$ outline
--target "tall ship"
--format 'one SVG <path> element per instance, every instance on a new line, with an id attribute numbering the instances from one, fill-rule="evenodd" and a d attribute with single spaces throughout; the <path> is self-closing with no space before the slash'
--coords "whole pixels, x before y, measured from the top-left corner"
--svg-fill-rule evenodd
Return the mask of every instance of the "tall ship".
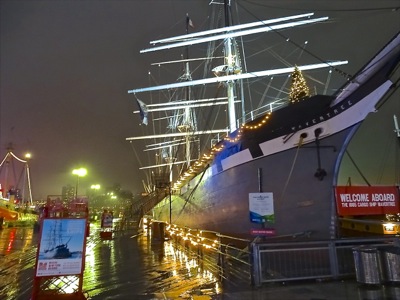
<path id="1" fill-rule="evenodd" d="M 19 225 L 32 225 L 38 220 L 38 214 L 33 206 L 30 176 L 29 160 L 30 156 L 29 154 L 23 158 L 19 157 L 15 154 L 11 145 L 8 145 L 7 152 L 0 162 L 0 225 L 4 223 L 8 226 Z"/>
<path id="2" fill-rule="evenodd" d="M 300 232 L 312 234 L 314 239 L 328 239 L 337 237 L 337 216 L 335 195 L 340 165 L 351 140 L 366 117 L 385 101 L 385 97 L 397 87 L 391 79 L 399 64 L 400 54 L 400 37 L 398 33 L 352 77 L 340 70 L 347 60 L 321 60 L 322 55 L 309 54 L 304 45 L 297 44 L 289 39 L 285 31 L 325 22 L 329 17 L 319 17 L 311 13 L 287 16 L 235 25 L 231 14 L 234 1 L 210 1 L 218 10 L 210 19 L 216 26 L 212 29 L 195 32 L 189 15 L 186 16 L 186 34 L 152 41 L 150 47 L 140 53 L 149 53 L 168 50 L 176 54 L 178 48 L 182 53 L 180 59 L 153 63 L 160 68 L 174 66 L 183 71 L 176 82 L 129 90 L 138 107 L 142 122 L 152 134 L 125 138 L 136 147 L 146 140 L 144 151 L 154 156 L 155 164 L 141 167 L 148 177 L 143 181 L 147 193 L 137 205 L 145 214 L 151 211 L 154 219 L 185 227 L 214 231 L 229 235 L 248 237 L 259 232 L 276 236 L 291 236 Z M 245 52 L 244 47 L 261 34 L 272 34 L 286 44 L 282 48 L 264 47 Z M 256 69 L 266 65 L 262 60 L 246 61 L 261 52 L 274 56 L 281 65 L 272 69 L 262 70 Z M 331 94 L 329 84 L 336 74 L 344 83 Z M 200 48 L 206 52 L 202 56 L 194 48 Z M 309 81 L 322 88 L 310 88 Z M 324 79 L 316 78 L 324 71 Z M 296 50 L 288 50 L 290 45 Z"/>

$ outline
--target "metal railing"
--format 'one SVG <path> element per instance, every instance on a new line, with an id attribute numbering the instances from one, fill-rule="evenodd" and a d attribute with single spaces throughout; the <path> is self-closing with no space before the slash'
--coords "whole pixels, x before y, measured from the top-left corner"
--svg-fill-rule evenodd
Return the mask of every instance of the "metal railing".
<path id="1" fill-rule="evenodd" d="M 260 240 L 256 239 L 252 242 L 246 239 L 223 235 L 217 232 L 170 225 L 163 222 L 152 220 L 152 222 L 162 224 L 161 228 L 165 228 L 165 234 L 160 232 L 162 241 L 166 236 L 173 241 L 176 247 L 182 247 L 186 250 L 196 255 L 200 265 L 205 269 L 213 273 L 221 282 L 233 286 L 253 285 L 260 286 L 265 283 L 315 279 L 336 279 L 350 277 L 355 277 L 355 266 L 353 252 L 355 248 L 362 246 L 381 247 L 400 243 L 399 237 L 393 236 L 315 241 L 307 241 L 308 235 L 298 235 L 307 240 L 286 241 L 282 242 L 272 239 Z M 290 236 L 296 238 L 297 234 Z"/>
<path id="2" fill-rule="evenodd" d="M 378 247 L 393 244 L 396 239 L 395 237 L 383 237 L 381 238 L 372 238 L 346 239 L 323 241 L 298 242 L 276 243 L 252 243 L 252 250 L 254 263 L 253 265 L 254 285 L 259 286 L 264 283 L 273 282 L 279 282 L 310 279 L 318 279 L 329 278 L 336 279 L 349 276 L 354 276 L 355 270 L 353 255 L 353 249 L 358 246 L 365 245 L 371 245 Z"/>
<path id="3" fill-rule="evenodd" d="M 211 272 L 222 282 L 232 285 L 236 285 L 246 283 L 250 284 L 252 281 L 252 268 L 250 246 L 250 241 L 246 239 L 223 235 L 217 232 L 201 230 L 175 226 L 152 220 L 152 227 L 157 226 L 157 223 L 162 224 L 161 228 L 165 226 L 165 235 L 160 233 L 162 239 L 166 237 L 173 241 L 176 247 L 184 248 L 185 250 L 195 254 L 201 267 Z M 160 231 L 156 227 L 155 232 Z M 157 238 L 156 235 L 151 238 Z"/>

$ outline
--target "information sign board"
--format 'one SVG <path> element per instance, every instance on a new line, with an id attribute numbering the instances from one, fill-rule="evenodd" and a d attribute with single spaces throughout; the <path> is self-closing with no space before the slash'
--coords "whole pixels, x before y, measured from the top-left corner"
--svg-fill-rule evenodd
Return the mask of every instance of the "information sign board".
<path id="1" fill-rule="evenodd" d="M 84 252 L 86 233 L 86 219 L 68 219 L 57 218 L 53 219 L 44 219 L 42 225 L 42 230 L 36 267 L 36 277 L 47 276 L 51 276 L 74 275 L 81 274 L 83 270 Z"/>
<path id="2" fill-rule="evenodd" d="M 249 201 L 250 221 L 254 223 L 263 223 L 267 222 L 270 223 L 274 223 L 274 214 L 273 197 L 273 193 L 267 192 L 269 193 L 249 193 Z"/>

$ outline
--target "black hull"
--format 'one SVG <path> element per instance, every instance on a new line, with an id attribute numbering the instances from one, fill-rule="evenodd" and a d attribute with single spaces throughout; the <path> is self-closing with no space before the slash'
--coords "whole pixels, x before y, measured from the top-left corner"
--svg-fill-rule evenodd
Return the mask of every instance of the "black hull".
<path id="1" fill-rule="evenodd" d="M 218 174 L 198 185 L 193 193 L 193 186 L 185 193 L 179 196 L 172 194 L 172 223 L 177 225 L 219 232 L 225 234 L 246 237 L 250 236 L 251 229 L 264 228 L 261 224 L 250 222 L 249 207 L 249 193 L 266 192 L 272 192 L 274 196 L 275 223 L 263 226 L 275 229 L 276 236 L 281 236 L 305 233 L 316 239 L 328 239 L 336 235 L 335 224 L 335 218 L 336 214 L 333 189 L 336 182 L 337 171 L 341 156 L 341 149 L 344 149 L 354 126 L 320 141 L 321 166 L 326 172 L 325 178 L 321 180 L 314 176 L 318 168 L 317 150 L 315 143 L 309 144 L 298 149 L 294 148 L 249 162 L 227 170 Z M 169 222 L 169 200 L 167 196 L 155 209 L 155 219 Z"/>

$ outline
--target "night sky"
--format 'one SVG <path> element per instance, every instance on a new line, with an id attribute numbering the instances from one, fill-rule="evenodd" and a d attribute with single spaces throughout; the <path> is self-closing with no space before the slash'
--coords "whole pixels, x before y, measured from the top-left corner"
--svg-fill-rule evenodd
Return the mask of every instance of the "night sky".
<path id="1" fill-rule="evenodd" d="M 131 112 L 137 109 L 134 97 L 126 92 L 130 89 L 147 86 L 147 73 L 150 63 L 161 59 L 151 54 L 140 54 L 139 50 L 150 47 L 148 42 L 157 38 L 183 34 L 186 12 L 190 15 L 198 31 L 205 24 L 209 11 L 209 0 L 136 0 L 46 1 L 30 0 L 7 1 L 1 0 L 0 57 L 0 157 L 5 156 L 7 144 L 12 143 L 15 153 L 22 156 L 26 152 L 31 152 L 33 156 L 30 164 L 34 199 L 42 198 L 49 194 L 60 194 L 62 186 L 76 183 L 71 171 L 78 167 L 87 167 L 88 175 L 80 181 L 80 188 L 83 192 L 91 185 L 97 183 L 107 187 L 117 183 L 124 189 L 136 193 L 142 191 L 142 175 L 137 169 L 141 165 L 126 138 L 142 134 L 148 130 L 140 126 L 140 116 Z M 331 1 L 327 0 L 289 1 L 242 0 L 237 3 L 247 10 L 242 21 L 265 19 L 314 11 L 318 16 L 330 16 L 328 24 L 309 26 L 314 42 L 308 49 L 320 55 L 350 61 L 343 69 L 352 75 L 371 58 L 400 28 L 400 0 Z M 397 113 L 400 120 L 399 92 L 396 101 L 389 101 L 383 117 L 368 122 L 373 129 L 374 137 L 393 133 L 393 112 Z M 373 153 L 383 147 L 381 143 L 375 142 L 366 148 L 364 143 L 362 153 Z M 371 139 L 371 133 L 366 132 L 360 136 Z M 141 150 L 136 148 L 137 153 L 142 157 Z"/>

